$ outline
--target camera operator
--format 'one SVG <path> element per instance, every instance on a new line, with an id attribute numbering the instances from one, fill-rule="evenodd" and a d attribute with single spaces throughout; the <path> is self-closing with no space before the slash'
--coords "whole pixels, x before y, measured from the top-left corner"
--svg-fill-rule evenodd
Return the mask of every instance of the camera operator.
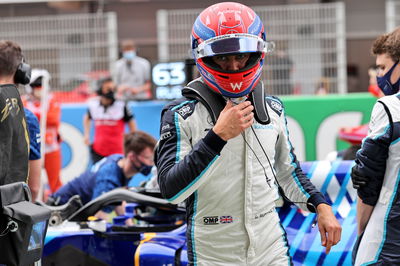
<path id="1" fill-rule="evenodd" d="M 2 40 L 0 43 L 0 151 L 0 186 L 3 185 L 20 181 L 27 182 L 28 170 L 29 141 L 23 105 L 18 91 L 17 84 L 25 84 L 29 82 L 30 74 L 30 66 L 24 63 L 21 48 L 16 42 Z"/>

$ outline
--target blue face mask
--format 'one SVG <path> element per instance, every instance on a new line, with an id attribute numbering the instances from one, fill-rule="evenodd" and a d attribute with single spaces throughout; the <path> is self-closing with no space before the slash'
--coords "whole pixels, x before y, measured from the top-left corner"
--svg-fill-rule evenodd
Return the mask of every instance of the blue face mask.
<path id="1" fill-rule="evenodd" d="M 141 163 L 142 164 L 140 168 L 138 170 L 140 173 L 146 176 L 150 174 L 153 166 L 149 165 L 148 165 Z"/>
<path id="2" fill-rule="evenodd" d="M 135 167 L 137 171 L 146 176 L 150 174 L 153 167 L 153 165 L 148 165 L 139 160 L 138 161 L 140 164 L 139 168 L 138 166 L 137 168 L 134 164 L 134 168 Z"/>
<path id="3" fill-rule="evenodd" d="M 130 61 L 136 56 L 136 52 L 132 50 L 131 51 L 127 51 L 123 53 L 123 58 L 125 58 L 125 59 Z"/>
<path id="4" fill-rule="evenodd" d="M 397 61 L 385 75 L 381 77 L 377 77 L 377 80 L 378 86 L 382 91 L 385 95 L 392 95 L 398 92 L 399 91 L 400 81 L 400 77 L 393 85 L 390 80 L 393 71 L 396 66 L 398 65 L 399 61 Z"/>

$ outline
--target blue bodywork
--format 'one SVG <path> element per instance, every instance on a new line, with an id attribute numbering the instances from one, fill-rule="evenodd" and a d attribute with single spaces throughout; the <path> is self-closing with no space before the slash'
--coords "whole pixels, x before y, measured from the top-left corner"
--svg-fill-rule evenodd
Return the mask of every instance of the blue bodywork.
<path id="1" fill-rule="evenodd" d="M 103 233 L 95 232 L 90 229 L 82 229 L 86 225 L 73 222 L 68 222 L 54 228 L 50 227 L 46 237 L 42 263 L 44 265 L 92 265 L 187 265 L 187 255 L 185 231 L 187 225 L 176 226 L 172 229 L 161 232 L 152 232 L 155 226 L 150 224 L 140 232 L 115 231 L 112 224 L 107 224 L 107 231 Z M 351 265 L 351 252 L 356 239 L 356 192 L 352 187 L 350 172 L 354 161 L 318 161 L 301 163 L 301 167 L 315 185 L 325 195 L 342 227 L 342 237 L 340 242 L 332 248 L 330 253 L 326 256 L 325 249 L 321 244 L 318 226 L 312 227 L 317 215 L 310 213 L 305 213 L 294 206 L 286 203 L 278 209 L 282 224 L 286 230 L 290 246 L 290 253 L 293 258 L 294 265 Z"/>

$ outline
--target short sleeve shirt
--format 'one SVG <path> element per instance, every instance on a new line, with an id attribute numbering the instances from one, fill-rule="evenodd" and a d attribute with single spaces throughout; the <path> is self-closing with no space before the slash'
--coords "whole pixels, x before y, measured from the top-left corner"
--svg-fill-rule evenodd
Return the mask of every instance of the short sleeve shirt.
<path id="1" fill-rule="evenodd" d="M 37 160 L 41 158 L 40 148 L 41 144 L 40 128 L 38 119 L 37 118 L 29 109 L 24 108 L 25 110 L 26 119 L 28 131 L 29 133 L 30 145 L 29 160 Z"/>

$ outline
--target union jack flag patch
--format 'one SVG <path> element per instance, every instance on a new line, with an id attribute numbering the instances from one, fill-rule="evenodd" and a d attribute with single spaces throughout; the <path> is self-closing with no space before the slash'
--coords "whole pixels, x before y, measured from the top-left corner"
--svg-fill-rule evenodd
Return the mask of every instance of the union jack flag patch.
<path id="1" fill-rule="evenodd" d="M 220 223 L 232 223 L 233 221 L 233 220 L 232 216 L 221 216 L 220 219 Z"/>

